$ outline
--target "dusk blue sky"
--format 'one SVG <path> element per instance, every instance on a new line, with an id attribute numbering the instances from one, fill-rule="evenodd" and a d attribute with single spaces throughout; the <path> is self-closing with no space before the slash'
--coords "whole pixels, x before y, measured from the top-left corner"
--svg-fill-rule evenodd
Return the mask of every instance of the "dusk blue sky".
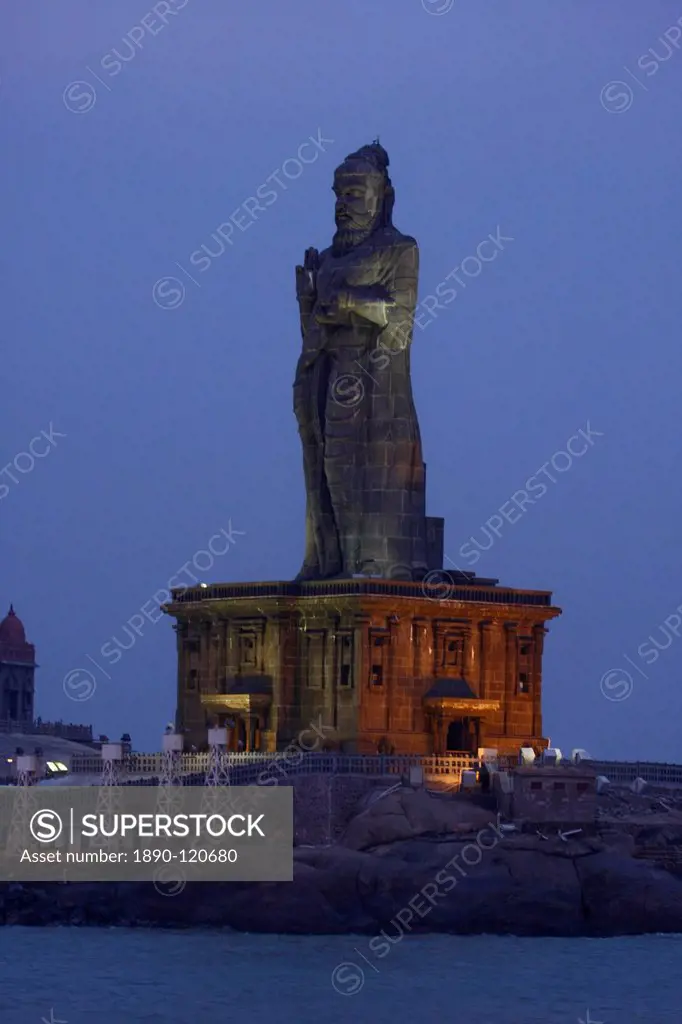
<path id="1" fill-rule="evenodd" d="M 166 26 L 145 0 L 35 2 L 0 9 L 0 179 L 2 194 L 3 429 L 0 477 L 0 601 L 16 608 L 38 653 L 37 711 L 44 717 L 94 723 L 96 732 L 130 731 L 137 749 L 154 749 L 175 708 L 176 655 L 170 620 L 152 624 L 114 666 L 99 652 L 128 622 L 221 528 L 244 532 L 206 575 L 207 581 L 289 579 L 300 569 L 304 531 L 304 489 L 291 386 L 300 344 L 293 270 L 307 246 L 329 245 L 333 228 L 332 174 L 342 157 L 378 136 L 390 154 L 397 228 L 418 238 L 421 254 L 420 297 L 428 295 L 493 232 L 513 238 L 413 340 L 413 380 L 428 472 L 428 513 L 446 517 L 446 551 L 451 561 L 512 586 L 551 590 L 564 615 L 550 625 L 544 668 L 544 732 L 561 748 L 581 746 L 602 757 L 682 760 L 682 615 L 670 642 L 660 628 L 682 603 L 681 506 L 680 188 L 682 101 L 682 51 L 660 41 L 682 15 L 681 3 L 473 0 L 365 0 L 234 3 L 223 0 L 170 0 Z M 472 537 L 488 545 L 482 526 L 587 423 L 601 436 L 552 483 L 473 565 L 458 553 Z M 203 272 L 189 260 L 275 171 L 286 186 Z M 49 426 L 64 436 L 24 475 L 11 464 Z M 295 181 L 281 169 L 318 130 L 329 143 Z M 79 666 L 93 671 L 97 686 L 90 700 L 71 700 L 61 681 Z M 183 280 L 187 292 L 175 309 L 154 302 L 154 284 L 169 275 Z M 668 647 L 647 660 L 637 652 L 651 634 Z M 607 677 L 610 669 L 627 669 L 634 683 Z"/>

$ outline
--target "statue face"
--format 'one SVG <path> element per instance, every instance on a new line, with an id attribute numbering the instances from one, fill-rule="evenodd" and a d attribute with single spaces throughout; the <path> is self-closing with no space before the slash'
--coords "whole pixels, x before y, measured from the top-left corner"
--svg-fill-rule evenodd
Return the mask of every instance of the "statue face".
<path id="1" fill-rule="evenodd" d="M 364 231 L 370 228 L 378 213 L 381 201 L 381 186 L 378 177 L 367 175 L 336 175 L 333 191 L 336 195 L 335 218 L 337 228 L 341 231 Z"/>

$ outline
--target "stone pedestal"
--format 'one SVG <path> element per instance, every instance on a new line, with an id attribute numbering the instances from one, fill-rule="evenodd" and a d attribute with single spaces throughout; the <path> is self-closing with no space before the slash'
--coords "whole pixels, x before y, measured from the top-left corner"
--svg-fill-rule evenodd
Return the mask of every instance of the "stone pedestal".
<path id="1" fill-rule="evenodd" d="M 300 750 L 334 750 L 372 754 L 378 751 L 423 754 L 461 750 L 475 753 L 479 746 L 496 747 L 503 753 L 516 753 L 521 745 L 547 746 L 541 734 L 541 661 L 546 622 L 560 614 L 549 593 L 500 587 L 495 580 L 479 580 L 453 574 L 448 585 L 358 578 L 329 581 L 220 584 L 174 591 L 164 610 L 178 622 L 178 727 L 185 731 L 187 746 L 206 744 L 206 722 L 236 720 L 235 736 L 243 736 L 244 749 L 282 750 L 293 743 Z"/>

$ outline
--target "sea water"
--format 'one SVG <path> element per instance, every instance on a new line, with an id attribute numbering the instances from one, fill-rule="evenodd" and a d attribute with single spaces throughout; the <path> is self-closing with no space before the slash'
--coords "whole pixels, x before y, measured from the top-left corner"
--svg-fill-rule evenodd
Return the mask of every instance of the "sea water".
<path id="1" fill-rule="evenodd" d="M 255 1024 L 316 1024 L 418 1022 L 452 1024 L 618 1024 L 682 1022 L 682 936 L 655 936 L 609 939 L 546 939 L 436 936 L 406 937 L 382 959 L 364 959 L 368 939 L 351 936 L 320 937 L 266 936 L 228 932 L 36 927 L 0 927 L 0 1023 L 5 1024 L 189 1024 L 244 1021 Z"/>

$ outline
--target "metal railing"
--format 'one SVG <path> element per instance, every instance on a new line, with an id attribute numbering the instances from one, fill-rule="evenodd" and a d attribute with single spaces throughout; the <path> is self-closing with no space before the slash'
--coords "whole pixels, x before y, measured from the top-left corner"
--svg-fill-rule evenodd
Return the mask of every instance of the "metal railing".
<path id="1" fill-rule="evenodd" d="M 173 588 L 170 604 L 182 604 L 250 597 L 271 598 L 284 598 L 329 595 L 339 596 L 376 595 L 411 598 L 439 597 L 438 589 L 447 583 L 447 597 L 441 600 L 551 607 L 552 592 L 518 590 L 499 587 L 496 580 L 478 579 L 474 576 L 465 585 L 461 585 L 461 574 L 440 570 L 438 582 L 422 582 L 375 578 L 289 582 L 210 584 L 205 587 Z"/>
<path id="2" fill-rule="evenodd" d="M 42 721 L 39 717 L 36 721 L 0 718 L 0 734 L 8 734 L 17 733 L 32 737 L 45 736 L 66 739 L 76 742 L 89 743 L 93 741 L 92 727 L 73 723 Z"/>
<path id="3" fill-rule="evenodd" d="M 260 777 L 309 774 L 401 775 L 408 773 L 411 767 L 421 766 L 427 778 L 459 778 L 462 770 L 470 768 L 475 760 L 475 755 L 464 753 L 443 756 L 435 755 L 353 755 L 327 753 L 299 752 L 292 754 L 284 752 L 266 753 L 227 753 L 226 758 L 231 779 L 237 784 L 248 784 Z M 163 769 L 163 754 L 131 754 L 124 760 L 124 770 L 127 775 L 158 777 Z M 181 754 L 179 761 L 179 774 L 187 776 L 205 774 L 208 769 L 209 753 Z M 71 760 L 70 771 L 74 774 L 98 774 L 102 769 L 102 759 L 98 757 L 76 755 Z"/>
<path id="4" fill-rule="evenodd" d="M 249 763 L 230 762 L 228 770 L 231 783 L 236 785 L 273 784 L 276 780 L 282 782 L 288 777 L 306 775 L 350 775 L 375 777 L 402 776 L 408 774 L 411 767 L 418 766 L 422 768 L 427 779 L 443 778 L 460 781 L 462 770 L 471 767 L 475 759 L 473 755 L 433 756 L 405 755 L 349 755 L 311 752 L 303 754 L 298 759 L 286 758 L 267 758 Z"/>
<path id="5" fill-rule="evenodd" d="M 233 779 L 257 779 L 260 774 L 324 773 L 401 775 L 409 772 L 410 767 L 421 766 L 427 779 L 460 777 L 462 770 L 471 769 L 476 759 L 476 755 L 463 752 L 444 755 L 358 755 L 294 751 L 290 752 L 251 752 L 227 753 L 227 762 Z M 682 765 L 651 762 L 583 761 L 582 765 L 606 777 L 614 784 L 627 785 L 639 777 L 652 784 L 669 784 L 682 786 Z M 163 766 L 163 753 L 132 753 L 124 760 L 125 772 L 130 775 L 155 777 L 161 774 Z M 179 771 L 181 775 L 196 775 L 208 771 L 209 754 L 204 752 L 180 754 Z M 98 775 L 103 767 L 100 755 L 71 756 L 70 771 L 75 774 Z M 499 770 L 509 770 L 517 764 L 517 758 L 501 757 L 498 762 Z"/>
<path id="6" fill-rule="evenodd" d="M 138 775 L 158 775 L 162 771 L 164 754 L 160 753 L 131 753 L 125 759 L 125 768 L 128 773 Z M 179 768 L 181 775 L 207 771 L 209 762 L 209 752 L 181 754 Z M 74 773 L 91 774 L 101 771 L 102 760 L 100 755 L 84 755 L 76 754 L 71 757 L 70 771 Z M 250 753 L 228 753 L 229 762 L 236 764 L 269 761 L 289 756 L 283 753 Z"/>
<path id="7" fill-rule="evenodd" d="M 651 784 L 663 784 L 682 785 L 682 765 L 653 762 L 627 762 L 590 760 L 581 763 L 594 770 L 597 774 L 606 776 L 611 783 L 627 785 L 639 777 Z"/>

